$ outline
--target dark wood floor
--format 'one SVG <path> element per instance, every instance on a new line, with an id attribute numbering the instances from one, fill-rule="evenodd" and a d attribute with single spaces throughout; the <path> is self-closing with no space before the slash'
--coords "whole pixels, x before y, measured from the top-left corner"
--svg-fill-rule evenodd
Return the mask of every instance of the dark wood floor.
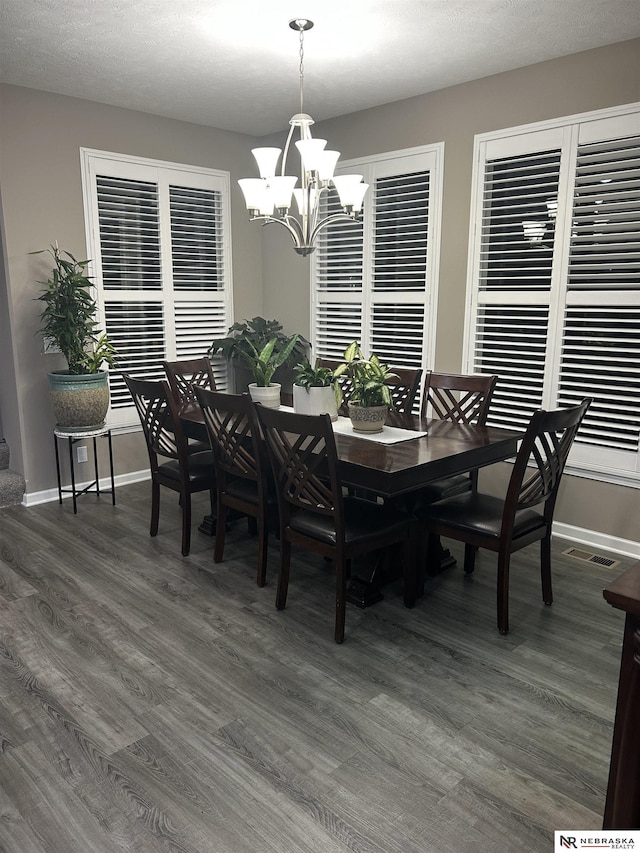
<path id="1" fill-rule="evenodd" d="M 334 644 L 331 568 L 314 558 L 294 561 L 287 610 L 278 613 L 274 606 L 278 551 L 272 547 L 267 587 L 255 586 L 255 540 L 247 537 L 244 523 L 230 532 L 225 563 L 213 566 L 212 541 L 195 531 L 191 557 L 179 556 L 179 512 L 173 495 L 163 494 L 159 537 L 148 537 L 148 483 L 119 488 L 115 508 L 107 498 L 83 497 L 74 518 L 70 503 L 0 510 L 0 850 L 4 853 L 165 853 L 335 853 L 348 850 L 381 853 L 548 853 L 555 829 L 600 829 L 608 768 L 623 619 L 602 600 L 601 589 L 633 561 L 610 571 L 559 555 L 568 543 L 557 541 L 554 560 L 555 604 L 547 609 L 540 600 L 536 545 L 514 558 L 511 604 L 512 634 L 502 638 L 495 627 L 493 554 L 480 553 L 473 581 L 457 567 L 428 582 L 426 596 L 412 612 L 402 606 L 400 587 L 390 587 L 384 601 L 364 611 L 348 607 L 345 645 Z M 206 505 L 198 496 L 196 516 Z"/>

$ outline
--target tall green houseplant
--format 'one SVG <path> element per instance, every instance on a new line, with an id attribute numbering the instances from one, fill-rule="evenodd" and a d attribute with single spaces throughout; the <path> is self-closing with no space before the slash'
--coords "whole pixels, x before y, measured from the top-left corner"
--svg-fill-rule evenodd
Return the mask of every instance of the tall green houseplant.
<path id="1" fill-rule="evenodd" d="M 111 367 L 115 367 L 115 350 L 105 334 L 98 335 L 96 331 L 97 326 L 96 315 L 97 306 L 91 290 L 93 286 L 91 279 L 85 274 L 90 260 L 78 261 L 70 252 L 62 252 L 56 243 L 46 250 L 54 260 L 54 267 L 48 280 L 39 282 L 44 287 L 37 299 L 44 303 L 41 315 L 42 324 L 39 331 L 54 343 L 67 360 L 69 373 L 74 375 L 96 373 L 105 362 Z"/>
<path id="2" fill-rule="evenodd" d="M 43 303 L 40 331 L 48 341 L 54 344 L 66 359 L 68 368 L 49 372 L 50 397 L 58 427 L 72 431 L 88 430 L 101 427 L 104 423 L 109 403 L 108 375 L 103 365 L 115 367 L 115 349 L 105 333 L 98 334 L 96 317 L 97 305 L 92 292 L 92 282 L 86 271 L 90 261 L 86 260 L 79 261 L 69 252 L 61 251 L 56 242 L 46 250 L 53 259 L 54 265 L 48 280 L 38 282 L 43 288 L 37 299 Z"/>

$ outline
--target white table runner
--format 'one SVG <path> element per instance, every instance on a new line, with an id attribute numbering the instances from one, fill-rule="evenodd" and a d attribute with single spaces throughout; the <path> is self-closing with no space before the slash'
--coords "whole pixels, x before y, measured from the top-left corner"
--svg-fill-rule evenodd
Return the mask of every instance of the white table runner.
<path id="1" fill-rule="evenodd" d="M 420 431 L 410 430 L 384 425 L 382 432 L 370 434 L 358 432 L 354 432 L 350 418 L 338 417 L 337 421 L 333 421 L 334 432 L 340 434 L 371 441 L 382 444 L 393 444 L 422 437 L 427 435 L 427 431 Z"/>
<path id="2" fill-rule="evenodd" d="M 370 434 L 353 431 L 351 420 L 347 417 L 339 416 L 337 420 L 332 422 L 334 432 L 352 437 L 371 441 L 382 444 L 393 444 L 418 438 L 428 435 L 427 431 L 422 431 L 410 430 L 384 425 L 382 432 Z M 292 407 L 281 405 L 280 409 L 286 411 L 295 412 Z"/>

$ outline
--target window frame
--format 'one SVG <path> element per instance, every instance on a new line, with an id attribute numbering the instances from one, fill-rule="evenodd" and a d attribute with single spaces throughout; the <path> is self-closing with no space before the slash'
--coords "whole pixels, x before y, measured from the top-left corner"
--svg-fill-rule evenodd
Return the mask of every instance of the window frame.
<path id="1" fill-rule="evenodd" d="M 103 259 L 100 238 L 100 214 L 97 185 L 98 174 L 109 178 L 145 182 L 155 173 L 158 196 L 158 223 L 160 274 L 160 287 L 150 300 L 162 305 L 164 336 L 164 360 L 172 360 L 196 356 L 178 355 L 176 349 L 181 335 L 176 331 L 181 320 L 175 304 L 206 302 L 221 308 L 212 309 L 222 317 L 218 328 L 211 328 L 210 340 L 225 332 L 233 322 L 233 288 L 231 236 L 230 175 L 228 171 L 81 147 L 81 171 L 87 255 L 90 259 L 98 311 L 99 329 L 107 329 L 106 304 L 117 299 L 118 291 L 109 290 L 108 295 L 103 287 L 102 265 Z M 172 228 L 169 192 L 172 186 L 198 190 L 212 190 L 219 194 L 222 266 L 222 288 L 202 289 L 173 286 L 173 273 L 171 261 L 172 241 Z M 107 417 L 110 426 L 126 431 L 139 428 L 139 421 L 133 402 L 129 405 L 111 407 Z M 121 294 L 123 303 L 140 301 L 146 288 L 129 291 L 123 288 Z M 215 373 L 223 385 L 228 372 L 226 364 L 220 363 Z M 156 367 L 155 374 L 161 375 Z"/>
<path id="2" fill-rule="evenodd" d="M 571 256 L 578 147 L 596 139 L 618 139 L 640 132 L 640 102 L 476 135 L 474 142 L 463 355 L 463 369 L 469 372 L 477 371 L 476 337 L 482 326 L 478 323 L 479 307 L 492 303 L 503 304 L 511 298 L 513 306 L 546 305 L 549 313 L 541 406 L 546 409 L 556 407 L 560 392 L 562 358 L 565 341 L 572 343 L 564 333 L 568 308 L 578 305 L 594 312 L 601 303 L 603 311 L 619 304 L 634 305 L 640 304 L 640 286 L 626 290 L 611 288 L 571 288 L 569 284 L 569 264 Z M 482 288 L 482 235 L 487 219 L 482 215 L 485 196 L 485 166 L 493 160 L 549 150 L 553 145 L 561 151 L 557 213 L 550 289 L 546 293 L 533 290 L 490 291 Z M 624 457 L 604 443 L 596 445 L 578 441 L 573 446 L 566 471 L 580 476 L 640 488 L 640 446 L 635 455 L 627 450 Z"/>

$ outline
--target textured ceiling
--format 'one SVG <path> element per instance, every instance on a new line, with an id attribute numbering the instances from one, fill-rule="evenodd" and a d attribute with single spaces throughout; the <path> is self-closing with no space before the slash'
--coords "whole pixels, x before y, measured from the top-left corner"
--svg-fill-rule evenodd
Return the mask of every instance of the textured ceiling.
<path id="1" fill-rule="evenodd" d="M 640 36 L 640 0 L 205 0 L 0 0 L 0 78 L 5 82 L 65 94 L 211 126 L 260 135 L 285 129 L 290 116 L 298 110 L 298 35 L 287 26 L 293 17 L 310 17 L 316 25 L 305 37 L 305 111 L 321 120 L 572 53 Z"/>

